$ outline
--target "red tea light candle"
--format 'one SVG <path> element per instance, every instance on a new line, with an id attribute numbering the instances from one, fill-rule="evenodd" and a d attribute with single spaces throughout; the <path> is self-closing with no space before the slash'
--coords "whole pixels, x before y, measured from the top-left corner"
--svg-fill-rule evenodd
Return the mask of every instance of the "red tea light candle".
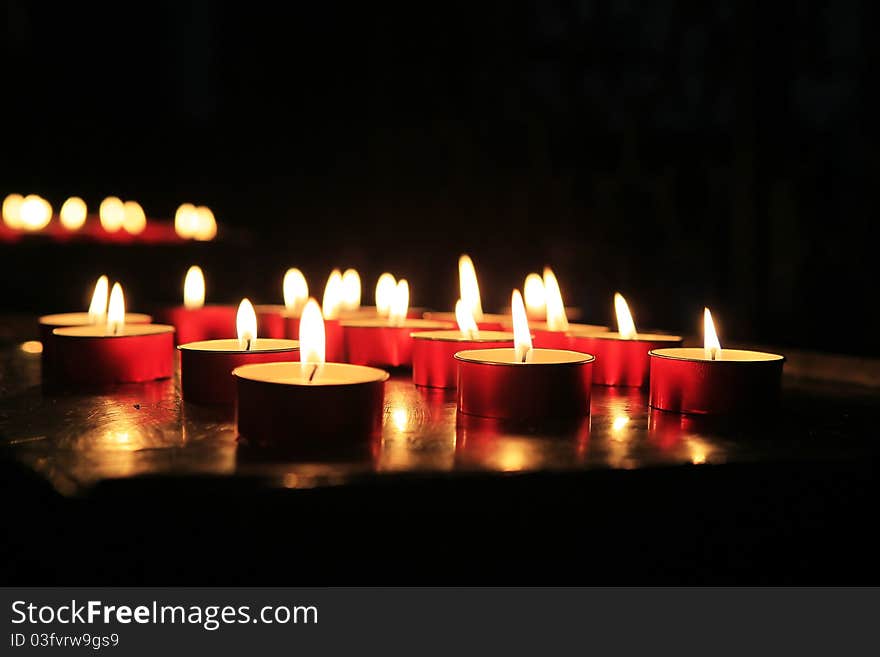
<path id="1" fill-rule="evenodd" d="M 291 268 L 285 273 L 282 283 L 282 289 L 284 305 L 268 305 L 264 304 L 255 306 L 259 335 L 271 338 L 281 338 L 298 339 L 299 327 L 299 320 L 304 306 L 309 297 L 308 284 L 302 272 L 296 268 Z"/>
<path id="2" fill-rule="evenodd" d="M 40 339 L 43 346 L 41 360 L 43 377 L 52 378 L 54 351 L 53 345 L 54 341 L 53 331 L 58 328 L 77 326 L 102 325 L 106 324 L 109 287 L 109 281 L 106 275 L 101 275 L 96 283 L 88 312 L 74 312 L 53 314 L 42 316 L 38 320 Z M 153 321 L 150 315 L 135 313 L 126 313 L 124 320 L 126 324 L 149 324 Z"/>
<path id="3" fill-rule="evenodd" d="M 514 348 L 469 350 L 458 352 L 455 357 L 459 364 L 457 408 L 461 414 L 526 422 L 556 421 L 589 416 L 593 355 L 565 350 L 533 348 L 527 319 L 520 291 L 515 290 L 512 297 L 512 312 L 514 324 Z"/>
<path id="4" fill-rule="evenodd" d="M 615 293 L 614 299 L 618 325 L 618 332 L 590 332 L 582 334 L 575 330 L 569 333 L 572 349 L 593 354 L 596 358 L 593 368 L 593 384 L 617 386 L 646 387 L 649 381 L 650 365 L 649 351 L 665 347 L 681 346 L 683 339 L 679 336 L 656 334 L 638 333 L 628 306 L 622 295 Z"/>
<path id="5" fill-rule="evenodd" d="M 382 367 L 406 367 L 412 365 L 412 350 L 413 340 L 411 336 L 412 332 L 454 328 L 452 323 L 418 319 L 407 319 L 409 292 L 408 282 L 402 278 L 397 284 L 395 298 L 388 318 L 342 321 L 345 343 L 345 349 L 348 361 L 355 364 Z"/>
<path id="6" fill-rule="evenodd" d="M 325 362 L 325 337 L 320 307 L 314 299 L 310 299 L 303 310 L 300 327 L 301 363 L 273 363 L 246 365 L 236 368 L 233 373 L 237 390 L 236 415 L 238 433 L 246 442 L 261 446 L 286 447 L 323 446 L 327 437 L 339 440 L 360 441 L 373 439 L 381 433 L 385 382 L 389 377 L 388 373 L 378 369 L 349 364 Z"/>
<path id="7" fill-rule="evenodd" d="M 513 343 L 513 332 L 480 331 L 473 317 L 459 298 L 456 304 L 456 313 L 459 330 L 441 330 L 412 333 L 412 351 L 413 381 L 415 385 L 439 388 L 453 388 L 457 387 L 458 363 L 453 357 L 458 351 L 467 350 L 510 347 Z"/>
<path id="8" fill-rule="evenodd" d="M 392 301 L 396 291 L 397 280 L 392 274 L 386 272 L 381 275 L 377 282 L 375 293 L 375 306 L 361 306 L 353 307 L 350 302 L 348 309 L 340 308 L 340 318 L 344 320 L 351 320 L 385 318 L 389 316 Z M 353 275 L 358 273 L 354 270 L 347 270 L 343 277 L 343 288 L 345 288 L 345 277 L 348 273 L 350 278 L 348 285 L 350 290 L 342 293 L 353 299 Z M 413 319 L 422 318 L 426 309 L 417 307 L 408 307 L 407 317 Z M 361 297 L 358 291 L 358 299 Z M 358 276 L 358 286 L 360 280 Z"/>
<path id="9" fill-rule="evenodd" d="M 206 288 L 204 274 L 199 266 L 191 266 L 187 272 L 184 280 L 183 295 L 184 305 L 180 307 L 168 308 L 159 313 L 159 318 L 175 327 L 177 344 L 184 344 L 197 341 L 224 338 L 233 333 L 236 320 L 236 308 L 230 305 L 205 305 Z"/>
<path id="10" fill-rule="evenodd" d="M 546 294 L 543 279 L 538 273 L 529 273 L 524 282 L 523 294 L 526 311 L 530 324 L 546 321 Z M 581 309 L 576 307 L 564 307 L 565 312 L 567 319 L 579 319 L 582 314 Z"/>
<path id="11" fill-rule="evenodd" d="M 777 404 L 785 356 L 770 353 L 731 349 L 721 349 L 709 309 L 704 309 L 704 348 L 677 348 L 655 349 L 650 352 L 650 378 L 649 405 L 660 410 L 699 414 L 734 414 L 756 412 L 770 409 Z"/>
<path id="12" fill-rule="evenodd" d="M 153 324 L 126 324 L 123 292 L 119 284 L 115 282 L 109 299 L 106 324 L 96 324 L 58 328 L 53 331 L 53 378 L 62 384 L 83 385 L 99 385 L 142 382 L 171 377 L 173 370 L 173 338 L 174 330 L 172 326 Z"/>
<path id="13" fill-rule="evenodd" d="M 297 341 L 284 339 L 258 338 L 255 311 L 248 299 L 243 299 L 239 305 L 236 321 L 238 338 L 190 342 L 178 346 L 181 356 L 181 390 L 184 401 L 212 405 L 228 405 L 235 402 L 235 383 L 231 372 L 240 365 L 295 360 L 299 357 Z"/>

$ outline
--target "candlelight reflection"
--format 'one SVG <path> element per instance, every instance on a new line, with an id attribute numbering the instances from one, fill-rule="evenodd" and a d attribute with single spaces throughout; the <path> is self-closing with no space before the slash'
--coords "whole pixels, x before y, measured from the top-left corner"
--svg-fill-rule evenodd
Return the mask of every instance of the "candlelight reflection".
<path id="1" fill-rule="evenodd" d="M 38 354 L 42 353 L 43 349 L 43 344 L 39 341 L 34 340 L 30 340 L 22 343 L 20 346 L 21 351 L 30 354 Z"/>

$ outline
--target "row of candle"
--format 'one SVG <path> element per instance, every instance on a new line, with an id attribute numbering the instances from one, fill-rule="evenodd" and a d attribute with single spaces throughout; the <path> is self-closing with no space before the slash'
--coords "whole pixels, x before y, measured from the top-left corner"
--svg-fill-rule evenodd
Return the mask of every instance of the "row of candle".
<path id="1" fill-rule="evenodd" d="M 388 374 L 368 365 L 397 366 L 411 363 L 416 384 L 458 388 L 458 408 L 463 414 L 533 420 L 588 415 L 591 384 L 644 385 L 650 376 L 650 404 L 658 408 L 688 412 L 731 412 L 768 405 L 778 392 L 783 357 L 770 354 L 720 349 L 708 309 L 705 314 L 706 343 L 703 349 L 651 348 L 665 344 L 681 345 L 678 336 L 638 334 L 624 298 L 615 295 L 619 331 L 613 334 L 604 327 L 568 324 L 556 279 L 548 269 L 543 279 L 547 322 L 530 324 L 520 291 L 513 292 L 511 314 L 493 317 L 482 314 L 473 263 L 464 255 L 460 262 L 461 297 L 456 305 L 457 331 L 448 321 L 407 319 L 409 286 L 387 274 L 379 280 L 376 309 L 360 309 L 360 284 L 356 271 L 333 272 L 325 289 L 323 311 L 309 295 L 304 276 L 294 269 L 284 278 L 285 308 L 262 311 L 286 313 L 284 325 L 299 338 L 258 338 L 258 313 L 246 299 L 237 309 L 237 339 L 178 340 L 181 357 L 183 399 L 190 401 L 228 404 L 237 398 L 240 431 L 268 438 L 269 430 L 302 402 L 337 410 L 330 425 L 351 429 L 356 419 L 375 421 L 379 386 Z M 174 326 L 149 324 L 150 317 L 125 315 L 121 287 L 115 284 L 107 302 L 108 279 L 99 279 L 89 313 L 42 317 L 46 373 L 69 383 L 139 381 L 171 376 Z M 204 307 L 204 276 L 194 267 L 185 278 L 185 307 L 165 311 L 181 335 L 187 331 L 203 339 L 211 330 L 227 336 L 232 307 Z M 349 363 L 325 362 L 331 335 L 339 335 Z M 341 312 L 361 318 L 339 320 Z M 507 325 L 513 328 L 512 334 L 496 330 Z M 348 397 L 360 409 L 351 411 Z"/>

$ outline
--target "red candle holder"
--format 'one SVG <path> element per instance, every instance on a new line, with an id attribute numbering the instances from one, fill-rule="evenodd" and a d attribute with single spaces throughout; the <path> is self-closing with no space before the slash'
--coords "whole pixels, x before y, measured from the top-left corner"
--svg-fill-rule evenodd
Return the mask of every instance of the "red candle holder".
<path id="1" fill-rule="evenodd" d="M 338 319 L 324 319 L 325 341 L 325 357 L 327 362 L 338 363 L 348 362 L 347 353 L 347 347 L 343 323 Z M 296 322 L 296 334 L 298 339 L 299 331 L 299 322 Z"/>
<path id="2" fill-rule="evenodd" d="M 299 344 L 293 340 L 264 338 L 257 338 L 249 351 L 242 349 L 237 339 L 213 340 L 189 343 L 178 346 L 181 356 L 181 390 L 183 401 L 203 404 L 218 405 L 233 404 L 235 400 L 235 381 L 231 372 L 239 366 L 251 364 L 285 361 L 294 361 L 299 359 Z"/>
<path id="3" fill-rule="evenodd" d="M 457 387 L 458 363 L 453 357 L 458 351 L 485 348 L 499 348 L 512 346 L 513 334 L 509 332 L 491 331 L 482 331 L 475 337 L 464 336 L 459 330 L 412 332 L 412 353 L 413 381 L 415 385 L 438 388 L 453 388 Z"/>
<path id="4" fill-rule="evenodd" d="M 655 408 L 668 411 L 699 414 L 731 414 L 757 412 L 770 409 L 778 403 L 785 356 L 760 352 L 730 349 L 720 350 L 720 357 L 713 360 L 707 358 L 703 348 L 674 348 L 670 349 L 656 349 L 650 352 L 650 376 L 649 405 Z"/>
<path id="5" fill-rule="evenodd" d="M 476 322 L 478 329 L 488 331 L 502 331 L 506 327 L 509 331 L 512 327 L 511 315 L 495 314 L 490 314 L 486 313 Z M 458 320 L 454 312 L 426 312 L 421 316 L 426 320 L 447 322 L 455 325 Z"/>
<path id="6" fill-rule="evenodd" d="M 416 319 L 407 319 L 398 326 L 389 326 L 386 319 L 380 320 L 354 320 L 341 322 L 344 331 L 345 349 L 348 362 L 359 365 L 382 367 L 406 367 L 412 364 L 412 342 L 411 333 L 419 331 L 454 328 L 451 323 Z"/>
<path id="7" fill-rule="evenodd" d="M 177 344 L 184 344 L 192 342 L 225 338 L 236 333 L 236 318 L 237 308 L 233 306 L 221 305 L 208 305 L 198 308 L 175 307 L 164 309 L 157 314 L 160 320 L 175 327 Z"/>
<path id="8" fill-rule="evenodd" d="M 165 325 L 153 324 L 125 325 L 117 334 L 105 334 L 105 326 L 76 326 L 55 329 L 53 333 L 53 375 L 58 383 L 84 386 L 142 382 L 171 377 L 173 373 L 174 327 Z"/>
<path id="9" fill-rule="evenodd" d="M 593 368 L 593 384 L 612 386 L 646 387 L 649 381 L 650 365 L 649 351 L 664 347 L 681 346 L 683 339 L 679 336 L 656 334 L 640 334 L 634 339 L 623 339 L 617 331 L 589 335 L 569 334 L 571 348 L 576 351 L 593 354 L 596 358 Z"/>
<path id="10" fill-rule="evenodd" d="M 289 310 L 283 305 L 258 305 L 254 307 L 258 324 L 257 333 L 260 337 L 297 340 L 299 336 L 300 311 L 295 313 Z"/>
<path id="11" fill-rule="evenodd" d="M 593 355 L 563 350 L 543 349 L 532 349 L 529 355 L 530 362 L 516 362 L 514 349 L 482 349 L 457 352 L 455 358 L 459 363 L 458 394 L 458 409 L 461 413 L 485 417 L 526 421 L 555 421 L 589 416 Z"/>
<path id="12" fill-rule="evenodd" d="M 326 363 L 313 381 L 309 382 L 299 363 L 268 363 L 237 367 L 233 372 L 237 391 L 236 420 L 239 435 L 249 443 L 265 447 L 290 445 L 305 446 L 326 444 L 327 439 L 357 442 L 374 439 L 381 433 L 385 382 L 389 377 L 388 373 L 378 369 L 338 363 Z"/>

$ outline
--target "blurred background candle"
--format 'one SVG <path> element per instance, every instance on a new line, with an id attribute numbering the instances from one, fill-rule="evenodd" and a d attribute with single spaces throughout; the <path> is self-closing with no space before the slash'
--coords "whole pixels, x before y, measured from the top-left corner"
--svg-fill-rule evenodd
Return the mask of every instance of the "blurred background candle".
<path id="1" fill-rule="evenodd" d="M 343 302 L 342 273 L 337 269 L 333 269 L 325 285 L 322 302 L 323 325 L 325 337 L 325 357 L 332 362 L 346 362 L 346 348 L 343 328 L 340 321 L 340 316 Z"/>
<path id="2" fill-rule="evenodd" d="M 84 224 L 87 218 L 87 206 L 83 199 L 76 197 L 70 197 L 65 201 L 60 210 L 59 217 L 60 223 L 66 230 L 73 231 L 79 230 Z"/>
<path id="3" fill-rule="evenodd" d="M 531 273 L 526 276 L 524 283 L 523 294 L 526 312 L 530 322 L 542 322 L 546 320 L 546 294 L 544 280 L 540 274 L 535 273 Z M 567 306 L 564 309 L 567 320 L 578 320 L 581 316 L 581 309 L 577 307 Z"/>
<path id="4" fill-rule="evenodd" d="M 267 337 L 298 339 L 299 327 L 299 320 L 304 306 L 309 296 L 308 284 L 302 272 L 296 268 L 289 268 L 282 279 L 282 295 L 285 305 L 269 304 L 263 304 L 255 306 L 260 335 Z"/>
<path id="5" fill-rule="evenodd" d="M 480 330 L 502 330 L 502 324 L 510 320 L 509 316 L 497 314 L 487 314 L 483 312 L 479 285 L 474 264 L 469 255 L 464 254 L 459 257 L 458 267 L 459 275 L 459 299 L 474 319 Z M 422 315 L 426 319 L 437 321 L 456 322 L 456 312 L 427 312 Z"/>
<path id="6" fill-rule="evenodd" d="M 175 327 L 177 345 L 196 341 L 217 339 L 227 337 L 233 333 L 236 320 L 236 308 L 231 305 L 205 305 L 206 291 L 206 283 L 204 273 L 199 266 L 193 265 L 188 270 L 184 278 L 183 291 L 183 306 L 163 309 L 156 314 L 161 320 Z"/>
<path id="7" fill-rule="evenodd" d="M 785 358 L 781 355 L 756 351 L 721 348 L 710 311 L 707 307 L 704 311 L 704 348 L 673 348 L 655 349 L 650 352 L 650 381 L 649 402 L 652 407 L 667 411 L 702 414 L 745 414 L 769 410 L 777 404 L 781 386 L 781 379 Z"/>

